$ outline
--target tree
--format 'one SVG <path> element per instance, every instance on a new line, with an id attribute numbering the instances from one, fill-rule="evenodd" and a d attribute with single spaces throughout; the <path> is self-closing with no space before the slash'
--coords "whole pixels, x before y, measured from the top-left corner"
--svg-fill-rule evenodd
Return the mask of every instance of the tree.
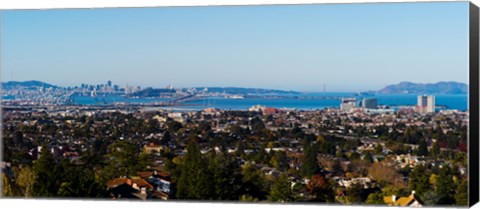
<path id="1" fill-rule="evenodd" d="M 438 178 L 438 175 L 434 173 L 432 173 L 429 178 L 429 183 L 434 186 L 434 184 L 435 186 Z"/>
<path id="2" fill-rule="evenodd" d="M 422 156 L 424 156 L 428 155 L 428 149 L 426 141 L 423 139 L 421 139 L 419 143 L 419 145 L 417 151 L 417 155 Z"/>
<path id="3" fill-rule="evenodd" d="M 311 199 L 309 200 L 316 202 L 333 202 L 335 199 L 335 194 L 333 189 L 333 185 L 323 176 L 318 174 L 313 176 L 312 176 L 306 187 Z"/>
<path id="4" fill-rule="evenodd" d="M 137 154 L 138 152 L 134 145 L 131 142 L 119 140 L 108 146 L 108 152 L 105 157 L 106 157 L 106 165 L 102 172 L 102 181 L 105 182 L 111 179 L 122 176 L 128 176 L 135 175 L 137 170 L 135 167 L 138 163 L 138 158 Z"/>
<path id="5" fill-rule="evenodd" d="M 323 154 L 334 155 L 336 154 L 336 149 L 335 144 L 334 144 L 327 140 L 324 141 L 324 142 L 320 144 L 319 148 L 319 152 Z"/>
<path id="6" fill-rule="evenodd" d="M 260 118 L 256 117 L 254 118 L 249 122 L 251 122 L 252 130 L 253 132 L 258 133 L 262 132 L 265 128 L 265 126 L 263 122 Z"/>
<path id="7" fill-rule="evenodd" d="M 161 144 L 165 145 L 171 141 L 172 139 L 172 137 L 169 131 L 167 131 L 169 130 L 165 131 L 163 135 L 161 140 L 160 141 Z"/>
<path id="8" fill-rule="evenodd" d="M 397 172 L 395 168 L 388 166 L 385 165 L 381 163 L 373 163 L 368 169 L 368 176 L 380 183 L 382 185 L 384 184 L 389 185 L 393 185 L 396 187 L 403 187 L 403 182 L 402 180 L 403 176 L 399 173 Z"/>
<path id="9" fill-rule="evenodd" d="M 467 206 L 469 202 L 468 191 L 468 181 L 464 179 L 458 185 L 456 191 L 455 197 L 455 201 L 456 205 L 463 206 Z"/>
<path id="10" fill-rule="evenodd" d="M 242 177 L 240 172 L 240 168 L 235 158 L 232 157 L 225 152 L 218 154 L 211 152 L 209 163 L 209 171 L 212 175 L 210 182 L 213 184 L 213 199 L 222 200 L 238 200 L 240 195 L 239 192 L 241 188 L 242 182 Z"/>
<path id="11" fill-rule="evenodd" d="M 376 191 L 378 192 L 370 193 L 368 196 L 366 202 L 368 204 L 383 205 L 384 203 L 384 197 L 382 193 L 383 192 Z"/>
<path id="12" fill-rule="evenodd" d="M 58 189 L 57 195 L 60 197 L 74 197 L 74 194 L 72 186 L 70 182 L 63 182 L 60 186 L 59 191 Z"/>
<path id="13" fill-rule="evenodd" d="M 13 141 L 14 145 L 20 146 L 24 143 L 24 139 L 23 134 L 21 131 L 15 131 L 13 135 Z"/>
<path id="14" fill-rule="evenodd" d="M 252 165 L 247 163 L 243 167 L 241 172 L 242 176 L 242 182 L 241 193 L 247 196 L 251 196 L 254 199 L 262 200 L 266 199 L 268 193 L 268 189 L 267 184 L 264 177 L 263 178 L 263 174 Z"/>
<path id="15" fill-rule="evenodd" d="M 166 123 L 168 127 L 168 131 L 172 132 L 173 133 L 177 132 L 179 129 L 183 128 L 182 124 L 170 118 L 169 117 Z"/>
<path id="16" fill-rule="evenodd" d="M 422 165 L 418 165 L 410 172 L 409 177 L 410 178 L 409 185 L 409 190 L 413 190 L 417 192 L 415 193 L 422 197 L 424 193 L 425 195 L 431 188 L 429 182 L 429 174 L 427 173 L 427 169 Z"/>
<path id="17" fill-rule="evenodd" d="M 321 134 L 319 134 L 316 139 L 316 140 L 318 144 L 322 144 L 325 140 L 325 137 Z"/>
<path id="18" fill-rule="evenodd" d="M 240 199 L 240 201 L 245 202 L 258 202 L 258 199 L 248 195 L 242 195 Z"/>
<path id="19" fill-rule="evenodd" d="M 58 172 L 58 168 L 56 164 L 55 160 L 48 147 L 49 146 L 43 145 L 42 152 L 38 160 L 34 162 L 33 168 L 35 175 L 35 180 L 32 192 L 33 196 L 42 197 L 52 197 L 56 196 L 60 183 L 59 179 L 61 178 L 60 172 Z"/>
<path id="20" fill-rule="evenodd" d="M 347 190 L 347 203 L 350 204 L 360 204 L 364 201 L 364 197 L 366 194 L 363 188 L 360 184 L 352 184 Z M 367 198 L 366 196 L 365 198 Z"/>
<path id="21" fill-rule="evenodd" d="M 62 166 L 63 174 L 62 182 L 58 190 L 57 195 L 63 197 L 105 197 L 105 186 L 100 183 L 95 176 L 94 170 L 92 168 L 84 166 L 78 166 L 74 165 L 67 160 L 64 160 L 60 165 Z"/>
<path id="22" fill-rule="evenodd" d="M 187 148 L 187 153 L 181 166 L 181 173 L 178 179 L 177 184 L 177 190 L 176 197 L 179 199 L 187 199 L 206 200 L 213 199 L 212 195 L 214 187 L 211 183 L 211 174 L 209 173 L 208 166 L 206 159 L 201 154 L 199 145 L 194 141 L 189 141 Z"/>
<path id="23" fill-rule="evenodd" d="M 440 154 L 440 149 L 439 142 L 437 141 L 435 141 L 432 146 L 432 148 L 430 153 L 432 157 L 436 159 Z"/>
<path id="24" fill-rule="evenodd" d="M 255 154 L 254 158 L 253 158 L 255 162 L 260 163 L 264 163 L 264 164 L 268 163 L 269 159 L 269 155 L 268 154 L 265 150 L 265 146 L 261 145 L 257 153 Z"/>
<path id="25" fill-rule="evenodd" d="M 279 170 L 285 170 L 289 168 L 288 160 L 286 155 L 284 151 L 276 151 L 274 155 L 272 157 L 270 161 L 273 167 Z"/>
<path id="26" fill-rule="evenodd" d="M 286 174 L 282 174 L 277 180 L 273 186 L 268 197 L 269 202 L 270 201 L 277 202 L 292 202 L 296 200 L 294 194 L 292 190 L 292 186 L 291 182 Z"/>
<path id="27" fill-rule="evenodd" d="M 18 196 L 18 194 L 15 183 L 4 173 L 1 173 L 1 178 L 3 179 L 2 190 L 2 196 L 5 197 L 11 197 Z"/>
<path id="28" fill-rule="evenodd" d="M 374 149 L 374 153 L 378 155 L 381 154 L 382 154 L 383 150 L 383 147 L 380 143 L 376 145 Z"/>
<path id="29" fill-rule="evenodd" d="M 374 161 L 372 156 L 370 152 L 365 152 L 363 155 L 363 160 L 364 160 L 370 163 L 374 163 L 372 162 Z"/>
<path id="30" fill-rule="evenodd" d="M 302 162 L 301 168 L 301 172 L 302 176 L 309 178 L 309 177 L 320 172 L 320 168 L 318 164 L 317 155 L 317 150 L 312 144 L 307 142 L 305 146 L 304 147 L 304 156 Z"/>
<path id="31" fill-rule="evenodd" d="M 17 176 L 16 177 L 16 181 L 18 185 L 22 191 L 24 197 L 32 197 L 33 194 L 32 193 L 36 175 L 30 166 L 23 166 L 19 171 Z"/>
<path id="32" fill-rule="evenodd" d="M 291 133 L 290 133 L 293 137 L 298 138 L 303 138 L 305 134 L 303 130 L 297 125 L 299 124 L 295 124 L 293 128 L 291 129 Z"/>
<path id="33" fill-rule="evenodd" d="M 404 142 L 410 144 L 417 144 L 417 143 L 422 136 L 420 131 L 416 128 L 418 127 L 410 126 L 408 126 L 405 131 L 404 134 Z"/>
<path id="34" fill-rule="evenodd" d="M 440 171 L 437 179 L 436 182 L 435 192 L 438 198 L 437 203 L 438 204 L 446 205 L 447 204 L 452 204 L 454 203 L 454 199 L 453 194 L 455 194 L 455 190 L 456 188 L 454 183 L 453 180 L 450 168 L 447 166 L 443 166 Z"/>

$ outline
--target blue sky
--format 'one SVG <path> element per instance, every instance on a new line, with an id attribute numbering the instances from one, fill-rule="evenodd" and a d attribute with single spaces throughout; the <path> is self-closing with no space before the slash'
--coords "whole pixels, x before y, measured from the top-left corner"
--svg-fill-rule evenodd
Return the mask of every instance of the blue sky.
<path id="1" fill-rule="evenodd" d="M 46 10 L 14 10 L 1 12 L 1 46 L 2 81 L 15 80 L 39 80 L 59 85 L 70 86 L 86 83 L 99 84 L 111 79 L 114 84 L 162 87 L 172 85 L 181 87 L 204 86 L 229 86 L 286 89 L 305 91 L 323 91 L 324 83 L 329 91 L 354 91 L 377 90 L 387 85 L 405 81 L 425 83 L 448 81 L 468 82 L 468 2 L 436 3 L 327 4 L 307 5 L 188 7 Z"/>

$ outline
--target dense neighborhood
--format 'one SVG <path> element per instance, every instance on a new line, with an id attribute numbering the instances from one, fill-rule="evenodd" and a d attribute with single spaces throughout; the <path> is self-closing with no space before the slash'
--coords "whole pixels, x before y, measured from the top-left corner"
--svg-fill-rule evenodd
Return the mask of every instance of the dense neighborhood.
<path id="1" fill-rule="evenodd" d="M 138 109 L 112 110 L 100 108 L 76 106 L 61 109 L 31 108 L 3 108 L 3 195 L 15 197 L 70 197 L 147 200 L 190 200 L 276 202 L 318 202 L 344 204 L 371 204 L 397 206 L 468 205 L 467 145 L 468 112 L 449 110 L 423 114 L 407 109 L 384 113 L 370 113 L 363 111 L 342 111 L 337 108 L 328 108 L 321 110 L 285 110 L 260 106 L 254 106 L 247 111 L 225 110 L 210 108 L 199 111 L 146 110 Z"/>

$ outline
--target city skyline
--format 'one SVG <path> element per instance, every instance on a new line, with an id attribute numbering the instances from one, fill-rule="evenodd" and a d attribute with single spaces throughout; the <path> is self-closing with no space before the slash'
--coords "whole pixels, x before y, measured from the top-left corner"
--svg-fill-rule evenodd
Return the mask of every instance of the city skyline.
<path id="1" fill-rule="evenodd" d="M 314 91 L 304 91 L 293 89 L 284 89 L 264 88 L 253 86 L 242 87 L 236 86 L 175 86 L 170 84 L 165 86 L 146 86 L 125 84 L 124 86 L 120 85 L 114 81 L 110 80 L 104 82 L 96 83 L 90 83 L 85 81 L 81 83 L 77 84 L 69 85 L 58 85 L 54 83 L 50 83 L 42 81 L 36 80 L 26 80 L 22 81 L 14 80 L 9 80 L 5 81 L 1 81 L 2 84 L 6 84 L 12 82 L 19 83 L 38 82 L 62 88 L 82 88 L 93 87 L 97 88 L 102 87 L 115 87 L 119 89 L 124 89 L 125 87 L 134 88 L 146 89 L 150 88 L 157 89 L 179 89 L 202 88 L 233 88 L 254 89 L 277 90 L 284 91 L 288 91 L 308 93 L 357 93 L 361 91 L 341 92 L 327 91 L 327 87 L 325 84 L 322 89 L 318 89 Z M 464 83 L 452 81 L 440 81 L 436 83 L 415 83 L 408 81 L 403 81 L 396 84 L 390 84 L 385 87 L 400 85 L 403 83 L 408 83 L 418 85 L 435 85 L 441 83 L 454 83 L 468 86 L 468 83 Z M 362 91 L 364 93 L 373 92 L 377 92 L 383 90 L 384 88 L 380 89 L 373 89 Z"/>
<path id="2" fill-rule="evenodd" d="M 131 85 L 146 87 L 163 87 L 170 85 L 182 87 L 217 86 L 249 87 L 301 91 L 323 91 L 325 84 L 329 92 L 344 92 L 378 90 L 388 85 L 406 81 L 418 83 L 435 83 L 439 81 L 454 81 L 468 84 L 468 17 L 465 12 L 468 8 L 468 3 L 462 2 L 444 3 L 402 3 L 310 5 L 195 7 L 137 8 L 119 9 L 2 11 L 1 49 L 2 53 L 2 81 L 17 80 L 38 80 L 61 86 L 76 86 L 87 80 L 92 83 L 103 83 L 110 79 L 120 86 Z"/>

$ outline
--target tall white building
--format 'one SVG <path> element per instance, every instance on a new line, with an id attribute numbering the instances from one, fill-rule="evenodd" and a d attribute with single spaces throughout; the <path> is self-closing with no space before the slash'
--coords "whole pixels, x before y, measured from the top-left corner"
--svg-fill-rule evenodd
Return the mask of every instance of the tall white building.
<path id="1" fill-rule="evenodd" d="M 435 97 L 431 95 L 427 96 L 428 95 L 419 95 L 417 101 L 417 106 L 416 108 L 418 113 L 431 113 L 435 112 Z"/>
<path id="2" fill-rule="evenodd" d="M 342 98 L 341 104 L 340 106 L 340 110 L 343 111 L 349 112 L 352 109 L 356 107 L 356 98 Z"/>

